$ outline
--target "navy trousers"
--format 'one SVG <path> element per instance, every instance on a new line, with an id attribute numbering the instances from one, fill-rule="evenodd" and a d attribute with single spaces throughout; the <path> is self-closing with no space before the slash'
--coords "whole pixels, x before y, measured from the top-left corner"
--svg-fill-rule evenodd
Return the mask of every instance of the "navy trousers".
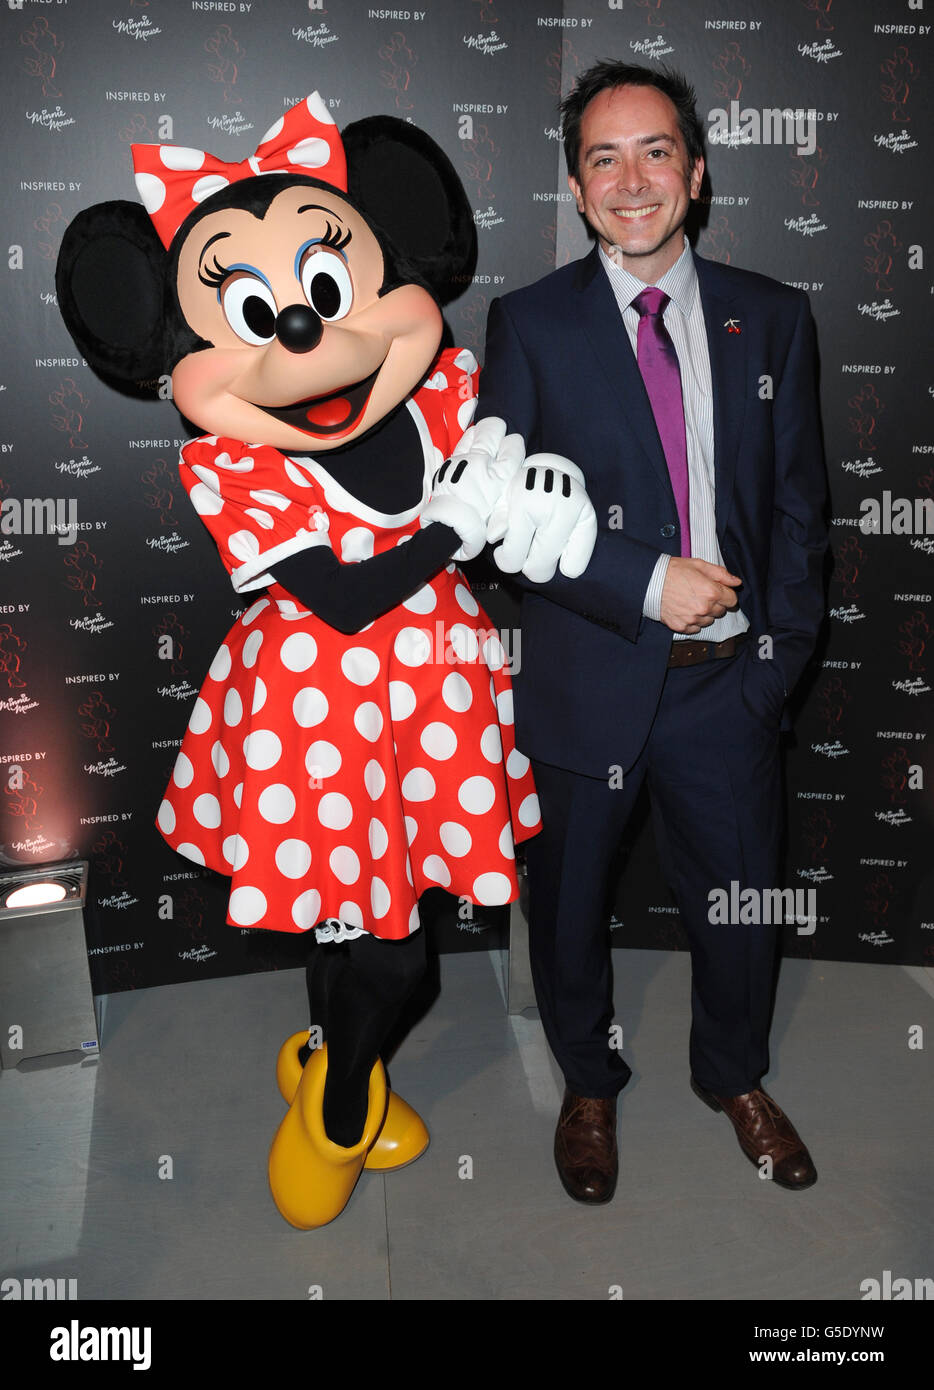
<path id="1" fill-rule="evenodd" d="M 526 844 L 530 894 L 529 936 L 533 979 L 546 1036 L 572 1093 L 593 1097 L 615 1097 L 632 1075 L 620 1052 L 609 1045 L 613 1006 L 607 896 L 611 866 L 640 787 L 647 782 L 660 858 L 688 935 L 692 959 L 691 1071 L 700 1086 L 718 1094 L 737 1095 L 753 1090 L 768 1067 L 768 1041 L 778 934 L 776 924 L 711 923 L 711 890 L 777 889 L 782 812 L 779 730 L 783 692 L 777 670 L 766 671 L 750 641 L 734 657 L 668 670 L 658 710 L 640 757 L 619 783 L 619 770 L 608 767 L 606 779 L 596 779 L 536 761 L 534 769 L 542 808 L 544 830 Z"/>

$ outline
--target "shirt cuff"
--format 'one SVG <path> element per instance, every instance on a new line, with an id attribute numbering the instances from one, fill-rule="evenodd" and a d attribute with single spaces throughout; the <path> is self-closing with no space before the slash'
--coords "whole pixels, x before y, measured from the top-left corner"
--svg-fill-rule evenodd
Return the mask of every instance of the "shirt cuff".
<path id="1" fill-rule="evenodd" d="M 647 588 L 643 604 L 643 614 L 646 618 L 661 622 L 661 608 L 662 596 L 669 563 L 672 557 L 667 554 L 660 554 Z"/>

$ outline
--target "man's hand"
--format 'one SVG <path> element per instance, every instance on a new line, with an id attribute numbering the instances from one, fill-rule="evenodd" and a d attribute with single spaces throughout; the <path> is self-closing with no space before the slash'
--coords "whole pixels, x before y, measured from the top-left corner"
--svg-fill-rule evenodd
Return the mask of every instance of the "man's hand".
<path id="1" fill-rule="evenodd" d="M 661 599 L 661 621 L 674 632 L 685 634 L 695 634 L 738 605 L 734 588 L 742 584 L 742 580 L 721 566 L 695 558 L 673 557 L 668 566 Z"/>

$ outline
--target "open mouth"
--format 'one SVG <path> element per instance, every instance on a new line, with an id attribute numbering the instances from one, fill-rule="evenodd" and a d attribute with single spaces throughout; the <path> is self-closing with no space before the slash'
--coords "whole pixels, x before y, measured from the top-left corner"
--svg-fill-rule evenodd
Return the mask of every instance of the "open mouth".
<path id="1" fill-rule="evenodd" d="M 282 408 L 262 407 L 273 418 L 304 433 L 320 438 L 336 438 L 349 433 L 356 425 L 365 410 L 374 384 L 382 366 L 360 382 L 345 387 L 329 395 L 312 397 Z"/>
<path id="2" fill-rule="evenodd" d="M 628 209 L 618 208 L 614 210 L 617 216 L 630 220 L 637 220 L 650 215 L 659 209 L 660 204 L 656 204 L 636 209 Z"/>

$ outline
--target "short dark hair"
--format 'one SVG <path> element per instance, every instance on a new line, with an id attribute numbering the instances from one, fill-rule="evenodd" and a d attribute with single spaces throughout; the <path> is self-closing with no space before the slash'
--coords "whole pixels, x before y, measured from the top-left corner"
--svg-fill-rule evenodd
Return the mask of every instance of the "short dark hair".
<path id="1" fill-rule="evenodd" d="M 704 130 L 696 109 L 696 92 L 681 73 L 663 66 L 658 69 L 620 61 L 606 60 L 594 64 L 579 77 L 572 90 L 561 103 L 562 133 L 568 172 L 579 180 L 580 130 L 584 109 L 602 90 L 629 85 L 654 87 L 670 99 L 676 108 L 679 126 L 692 167 L 704 154 Z"/>

